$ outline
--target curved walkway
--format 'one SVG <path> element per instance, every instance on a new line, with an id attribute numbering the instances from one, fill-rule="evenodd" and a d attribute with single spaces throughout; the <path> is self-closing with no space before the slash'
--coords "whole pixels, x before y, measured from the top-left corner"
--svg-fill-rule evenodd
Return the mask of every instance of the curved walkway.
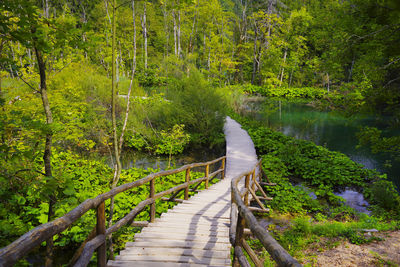
<path id="1" fill-rule="evenodd" d="M 227 152 L 225 179 L 213 185 L 170 210 L 143 229 L 141 233 L 135 235 L 135 242 L 128 242 L 125 249 L 117 256 L 115 261 L 109 261 L 108 266 L 195 266 L 231 266 L 230 254 L 231 248 L 229 241 L 230 206 L 231 200 L 230 189 L 231 179 L 244 172 L 251 169 L 257 162 L 257 158 L 253 143 L 246 131 L 242 129 L 237 122 L 227 116 L 224 130 L 226 138 Z"/>

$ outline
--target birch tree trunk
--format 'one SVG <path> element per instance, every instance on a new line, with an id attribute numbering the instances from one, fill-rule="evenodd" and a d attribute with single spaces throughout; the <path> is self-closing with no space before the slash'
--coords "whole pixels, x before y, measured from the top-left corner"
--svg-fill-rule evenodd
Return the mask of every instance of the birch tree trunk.
<path id="1" fill-rule="evenodd" d="M 178 56 L 180 59 L 181 55 L 181 30 L 180 25 L 181 23 L 180 10 L 178 10 L 178 25 L 177 34 L 178 50 Z"/>
<path id="2" fill-rule="evenodd" d="M 198 7 L 200 0 L 198 0 L 195 7 L 194 15 L 193 19 L 192 28 L 190 36 L 189 41 L 187 52 L 189 53 L 193 53 L 194 45 L 194 38 L 196 30 L 196 20 Z"/>
<path id="3" fill-rule="evenodd" d="M 148 57 L 147 50 L 147 33 L 146 12 L 146 5 L 147 1 L 144 1 L 144 8 L 143 15 L 142 26 L 143 30 L 144 46 L 144 64 L 146 70 L 147 68 L 147 55 Z"/>
<path id="4" fill-rule="evenodd" d="M 167 57 L 168 57 L 169 51 L 169 38 L 168 21 L 168 14 L 166 4 L 166 2 L 164 2 L 163 6 L 163 10 L 164 26 L 164 30 L 166 38 L 166 41 L 164 54 L 164 58 Z"/>
<path id="5" fill-rule="evenodd" d="M 281 87 L 283 79 L 283 78 L 285 67 L 284 67 L 286 63 L 287 52 L 287 48 L 285 48 L 283 60 L 281 71 L 280 78 L 280 83 L 279 87 Z"/>
<path id="6" fill-rule="evenodd" d="M 133 29 L 134 33 L 133 34 L 133 57 L 132 68 L 131 79 L 129 88 L 127 96 L 127 103 L 124 122 L 123 125 L 120 136 L 119 143 L 119 149 L 120 153 L 122 151 L 123 139 L 127 124 L 128 120 L 129 113 L 130 107 L 130 97 L 133 85 L 134 75 L 135 77 L 136 63 L 136 33 L 135 12 L 135 2 L 136 1 L 132 0 L 132 4 Z"/>
<path id="7" fill-rule="evenodd" d="M 176 57 L 178 54 L 177 37 L 177 30 L 176 15 L 174 10 L 172 14 L 173 16 L 173 21 L 174 27 L 173 25 L 174 31 L 174 53 Z"/>

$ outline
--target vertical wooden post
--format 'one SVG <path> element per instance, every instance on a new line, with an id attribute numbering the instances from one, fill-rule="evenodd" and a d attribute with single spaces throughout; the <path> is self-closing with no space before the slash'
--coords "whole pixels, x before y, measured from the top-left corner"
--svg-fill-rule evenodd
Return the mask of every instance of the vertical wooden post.
<path id="1" fill-rule="evenodd" d="M 222 161 L 221 168 L 223 169 L 221 173 L 221 179 L 224 179 L 225 177 L 226 162 L 225 158 L 223 158 Z"/>
<path id="2" fill-rule="evenodd" d="M 154 201 L 151 205 L 150 203 L 150 222 L 154 222 L 155 218 L 156 210 L 156 206 Z M 154 178 L 150 182 L 150 198 L 154 198 L 155 194 Z"/>
<path id="3" fill-rule="evenodd" d="M 186 169 L 186 172 L 185 181 L 187 184 L 185 189 L 184 198 L 186 200 L 188 200 L 189 196 L 189 184 L 188 184 L 190 180 L 190 168 Z"/>
<path id="4" fill-rule="evenodd" d="M 256 184 L 255 181 L 256 183 L 256 170 L 255 172 L 256 168 L 256 166 L 254 170 L 253 171 L 252 176 L 253 180 L 252 178 L 253 182 L 252 185 L 252 189 L 255 193 L 255 188 Z"/>
<path id="5" fill-rule="evenodd" d="M 245 178 L 245 187 L 247 190 L 246 194 L 245 192 L 244 201 L 244 203 L 247 207 L 249 204 L 249 188 L 250 178 L 250 174 L 247 174 Z"/>
<path id="6" fill-rule="evenodd" d="M 105 215 L 105 202 L 103 201 L 97 208 L 97 222 L 96 229 L 97 235 L 105 235 L 106 231 L 106 227 L 105 222 L 106 222 Z M 107 260 L 106 251 L 106 243 L 104 242 L 97 250 L 97 266 L 100 267 L 105 267 L 106 265 L 106 258 Z"/>
<path id="7" fill-rule="evenodd" d="M 208 164 L 206 165 L 205 174 L 206 179 L 205 184 L 205 189 L 208 189 L 209 183 L 209 166 Z"/>
<path id="8" fill-rule="evenodd" d="M 245 221 L 243 217 L 241 215 L 239 211 L 238 213 L 238 218 L 236 230 L 235 242 L 234 247 L 239 246 L 241 247 L 242 245 L 243 234 L 245 226 Z M 236 256 L 235 254 L 234 257 L 233 266 L 240 266 L 240 265 Z"/>

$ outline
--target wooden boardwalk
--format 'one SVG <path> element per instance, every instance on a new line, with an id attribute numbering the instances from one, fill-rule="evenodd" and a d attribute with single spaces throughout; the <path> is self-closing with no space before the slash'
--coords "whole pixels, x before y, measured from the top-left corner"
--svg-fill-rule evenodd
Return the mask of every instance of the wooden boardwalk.
<path id="1" fill-rule="evenodd" d="M 229 240 L 229 232 L 231 195 L 230 191 L 231 179 L 254 166 L 257 160 L 254 146 L 246 131 L 242 130 L 239 124 L 228 117 L 225 126 L 225 131 L 227 146 L 227 154 L 225 179 L 213 185 L 170 210 L 143 229 L 141 233 L 135 235 L 135 242 L 127 242 L 126 247 L 114 261 L 108 261 L 108 266 L 208 266 L 231 266 L 231 246 Z"/>

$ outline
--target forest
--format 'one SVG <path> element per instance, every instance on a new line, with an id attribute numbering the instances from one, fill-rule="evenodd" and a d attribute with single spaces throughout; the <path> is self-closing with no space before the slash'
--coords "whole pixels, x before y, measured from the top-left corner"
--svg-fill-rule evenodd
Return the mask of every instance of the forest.
<path id="1" fill-rule="evenodd" d="M 355 229 L 400 230 L 399 172 L 393 180 L 378 171 L 363 168 L 345 155 L 307 141 L 294 139 L 256 122 L 244 112 L 247 98 L 258 97 L 275 101 L 304 101 L 315 109 L 334 113 L 350 119 L 360 115 L 374 116 L 377 121 L 386 121 L 357 129 L 358 146 L 374 153 L 388 155 L 392 161 L 385 164 L 399 165 L 400 154 L 400 1 L 393 0 L 98 0 L 1 0 L 0 7 L 0 244 L 3 248 L 33 228 L 63 215 L 85 200 L 159 170 L 150 168 L 123 168 L 121 158 L 125 153 L 138 152 L 156 157 L 163 155 L 168 158 L 168 168 L 173 168 L 173 156 L 201 151 L 225 151 L 223 127 L 227 114 L 242 124 L 253 140 L 259 156 L 263 158 L 265 171 L 279 187 L 270 191 L 274 199 L 270 206 L 274 211 L 273 216 L 290 215 L 293 227 L 285 232 L 275 232 L 275 238 L 297 259 L 308 262 L 304 249 L 321 236 L 332 238 L 338 236 L 357 244 L 371 242 Z M 33 254 L 47 255 L 46 266 L 61 265 L 63 250 L 78 247 L 92 229 L 94 213 L 80 219 L 75 225 L 37 249 Z M 332 193 L 349 185 L 361 192 L 371 205 L 372 215 L 358 214 Z M 138 203 L 148 192 L 124 195 L 124 199 L 109 204 L 110 224 L 129 210 L 129 203 Z M 111 243 L 111 259 L 132 237 L 127 234 L 133 227 L 116 232 Z M 298 191 L 291 180 L 295 176 L 316 192 L 317 200 L 310 198 L 306 191 Z M 310 223 L 309 217 L 326 226 L 318 229 Z M 169 203 L 157 205 L 157 213 L 167 210 Z M 28 265 L 37 258 L 32 257 L 19 263 Z M 266 112 L 273 112 L 273 107 L 265 105 Z"/>

